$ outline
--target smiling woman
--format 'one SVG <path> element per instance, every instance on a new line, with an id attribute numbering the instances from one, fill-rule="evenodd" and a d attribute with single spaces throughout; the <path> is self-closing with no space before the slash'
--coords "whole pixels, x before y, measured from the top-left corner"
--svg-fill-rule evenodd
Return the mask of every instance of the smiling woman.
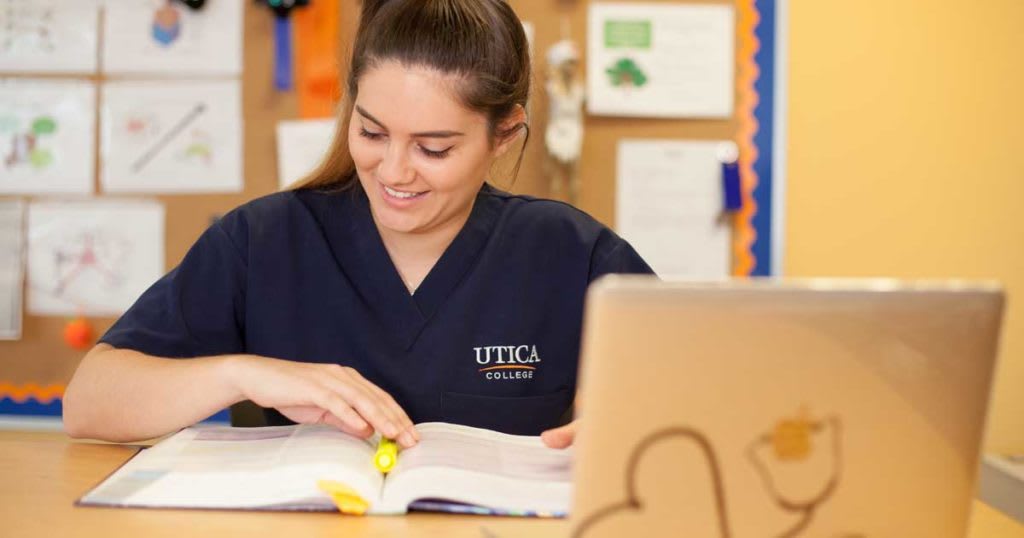
<path id="1" fill-rule="evenodd" d="M 389 60 L 367 70 L 359 81 L 354 117 L 347 132 L 349 148 L 360 185 L 368 197 L 374 218 L 389 253 L 411 292 L 417 287 L 468 219 L 475 199 L 494 160 L 514 142 L 514 136 L 508 134 L 498 141 L 492 140 L 486 116 L 467 108 L 453 98 L 450 89 L 461 82 L 456 75 L 446 74 L 424 66 L 404 66 L 397 61 Z M 524 125 L 525 115 L 522 106 L 516 105 L 510 115 L 502 120 L 501 131 L 518 134 L 514 127 Z M 404 256 L 406 252 L 416 254 L 415 258 Z"/>
<path id="2" fill-rule="evenodd" d="M 628 243 L 586 214 L 563 203 L 501 192 L 486 182 L 492 163 L 528 134 L 524 105 L 529 95 L 529 56 L 521 23 L 504 0 L 366 0 L 357 34 L 337 136 L 321 167 L 293 189 L 256 199 L 228 213 L 201 236 L 180 265 L 146 291 L 85 357 L 64 395 L 65 427 L 72 436 L 124 441 L 156 437 L 193 423 L 246 398 L 264 407 L 269 424 L 323 422 L 364 438 L 377 431 L 407 447 L 419 440 L 414 423 L 440 420 L 519 434 L 540 435 L 552 446 L 566 446 L 572 439 L 571 409 L 575 392 L 584 294 L 591 281 L 607 273 L 650 273 L 650 269 Z"/>
<path id="3" fill-rule="evenodd" d="M 357 181 L 367 195 L 386 247 L 406 285 L 413 292 L 469 217 L 473 201 L 495 159 L 508 150 L 521 132 L 528 133 L 524 108 L 530 92 L 528 46 L 521 22 L 504 2 L 446 1 L 428 2 L 365 1 L 347 83 L 348 92 L 333 147 L 321 167 L 295 188 L 351 188 Z"/>

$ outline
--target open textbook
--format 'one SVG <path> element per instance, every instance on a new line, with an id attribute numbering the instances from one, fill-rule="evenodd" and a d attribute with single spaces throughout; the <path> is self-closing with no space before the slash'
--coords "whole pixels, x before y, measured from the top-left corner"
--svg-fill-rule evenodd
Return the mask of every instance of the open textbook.
<path id="1" fill-rule="evenodd" d="M 377 439 L 363 440 L 322 424 L 255 428 L 200 426 L 185 429 L 141 452 L 78 501 L 79 505 L 132 507 L 336 511 L 332 498 L 317 486 L 323 480 L 344 484 L 366 502 L 369 514 L 400 514 L 412 509 L 515 515 L 561 516 L 567 513 L 571 495 L 570 452 L 546 448 L 538 437 L 518 436 L 444 423 L 423 423 L 416 426 L 422 440 L 414 447 L 400 451 L 396 467 L 385 476 L 372 465 Z"/>

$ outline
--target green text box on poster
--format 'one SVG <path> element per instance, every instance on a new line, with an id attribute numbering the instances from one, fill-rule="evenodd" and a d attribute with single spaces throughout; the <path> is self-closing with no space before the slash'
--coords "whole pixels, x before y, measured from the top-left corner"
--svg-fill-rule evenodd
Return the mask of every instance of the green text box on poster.
<path id="1" fill-rule="evenodd" d="M 604 26 L 605 48 L 651 48 L 651 20 L 606 20 Z"/>

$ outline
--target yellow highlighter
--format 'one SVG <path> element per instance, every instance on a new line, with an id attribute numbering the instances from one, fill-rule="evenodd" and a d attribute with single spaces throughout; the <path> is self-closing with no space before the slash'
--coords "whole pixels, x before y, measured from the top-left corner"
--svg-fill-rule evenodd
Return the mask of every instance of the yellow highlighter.
<path id="1" fill-rule="evenodd" d="M 393 440 L 381 437 L 378 447 L 374 456 L 374 465 L 379 471 L 386 474 L 392 470 L 397 463 L 398 447 L 397 443 Z"/>
<path id="2" fill-rule="evenodd" d="M 369 510 L 369 503 L 359 495 L 356 491 L 345 484 L 340 482 L 327 480 L 321 480 L 317 482 L 318 488 L 328 494 L 331 498 L 340 512 L 349 515 L 363 515 Z"/>

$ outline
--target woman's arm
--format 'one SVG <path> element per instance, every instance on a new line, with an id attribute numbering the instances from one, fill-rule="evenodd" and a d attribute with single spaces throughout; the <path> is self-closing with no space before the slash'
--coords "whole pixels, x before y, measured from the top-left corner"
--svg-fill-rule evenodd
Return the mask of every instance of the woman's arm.
<path id="1" fill-rule="evenodd" d="M 64 427 L 69 436 L 123 442 L 154 438 L 193 424 L 237 402 L 247 399 L 265 407 L 275 407 L 297 422 L 319 422 L 331 424 L 354 435 L 369 436 L 375 429 L 409 447 L 419 438 L 408 417 L 391 397 L 351 369 L 334 364 L 302 363 L 249 355 L 229 355 L 182 359 L 167 359 L 99 343 L 84 357 L 67 388 L 63 401 Z"/>
<path id="2" fill-rule="evenodd" d="M 210 357 L 181 360 L 164 359 L 125 349 L 117 349 L 105 344 L 98 344 L 84 357 L 67 388 L 63 398 L 64 429 L 71 437 L 100 439 L 118 442 L 134 441 L 157 437 L 195 423 L 243 399 L 227 373 L 230 356 Z"/>

